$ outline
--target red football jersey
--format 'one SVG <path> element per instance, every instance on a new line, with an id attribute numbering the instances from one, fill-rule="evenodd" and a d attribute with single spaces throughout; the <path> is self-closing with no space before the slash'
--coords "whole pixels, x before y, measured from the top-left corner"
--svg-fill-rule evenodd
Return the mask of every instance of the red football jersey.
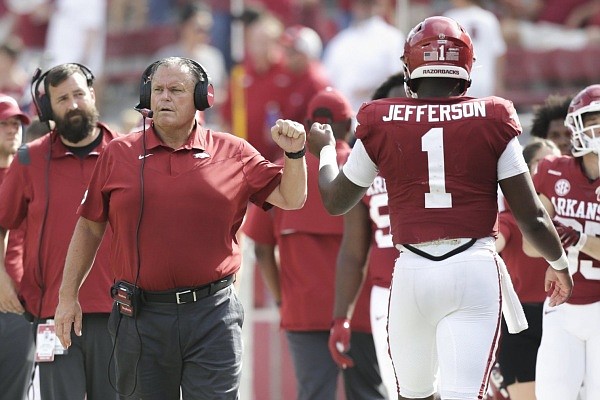
<path id="1" fill-rule="evenodd" d="M 547 158 L 539 162 L 537 172 L 534 176 L 534 183 L 538 192 L 546 196 L 552 203 L 556 213 L 555 218 L 559 221 L 591 236 L 597 236 L 600 232 L 600 214 L 599 201 L 595 192 L 600 180 L 591 181 L 584 175 L 580 159 L 569 156 Z M 566 251 L 569 259 L 569 268 L 574 281 L 573 293 L 567 302 L 574 304 L 588 304 L 600 301 L 600 262 L 583 253 L 570 248 Z"/>
<path id="2" fill-rule="evenodd" d="M 396 244 L 418 243 L 443 238 L 448 238 L 497 236 L 497 166 L 499 158 L 510 141 L 521 133 L 521 128 L 515 109 L 510 101 L 497 97 L 478 99 L 466 97 L 451 98 L 423 99 L 398 98 L 377 100 L 363 105 L 357 116 L 358 124 L 355 136 L 362 141 L 369 156 L 377 166 L 380 174 L 386 181 L 388 192 L 393 239 Z"/>
<path id="3" fill-rule="evenodd" d="M 369 275 L 374 285 L 382 287 L 389 288 L 395 261 L 398 256 L 398 250 L 394 247 L 391 233 L 387 191 L 385 181 L 382 177 L 377 176 L 367 191 L 362 200 L 368 210 L 371 223 L 371 229 L 373 233 L 372 241 L 368 261 Z"/>

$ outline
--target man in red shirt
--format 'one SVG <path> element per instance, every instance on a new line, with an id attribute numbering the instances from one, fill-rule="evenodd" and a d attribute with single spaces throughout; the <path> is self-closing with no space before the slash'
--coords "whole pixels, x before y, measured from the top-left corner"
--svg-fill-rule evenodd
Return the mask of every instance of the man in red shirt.
<path id="1" fill-rule="evenodd" d="M 290 84 L 291 80 L 289 73 L 283 61 L 283 50 L 280 40 L 284 29 L 281 21 L 271 14 L 262 12 L 258 17 L 247 25 L 244 30 L 245 44 L 245 56 L 243 62 L 235 67 L 231 72 L 227 98 L 221 108 L 221 114 L 224 130 L 230 130 L 233 134 L 244 138 L 266 158 L 271 161 L 275 161 L 281 157 L 281 152 L 278 146 L 274 144 L 270 136 L 270 129 L 276 120 L 284 117 L 282 113 L 282 104 L 288 101 L 288 94 L 287 88 Z"/>
<path id="2" fill-rule="evenodd" d="M 288 70 L 289 82 L 284 88 L 285 95 L 281 100 L 281 112 L 284 118 L 302 122 L 306 116 L 308 104 L 315 94 L 329 86 L 329 80 L 320 61 L 322 50 L 322 43 L 320 37 L 313 29 L 300 25 L 296 25 L 286 29 L 283 34 L 281 42 L 285 50 L 284 64 Z"/>
<path id="3" fill-rule="evenodd" d="M 349 398 L 372 399 L 384 399 L 384 394 L 380 392 L 381 382 L 369 319 L 369 301 L 371 282 L 361 275 L 359 283 L 363 286 L 354 314 L 351 339 L 348 332 L 348 338 L 354 363 L 343 365 L 328 352 L 328 341 L 334 302 L 336 266 L 336 260 L 343 234 L 343 219 L 328 214 L 318 196 L 318 159 L 311 155 L 307 157 L 308 181 L 308 195 L 306 203 L 301 210 L 266 213 L 256 207 L 251 209 L 242 231 L 254 241 L 257 263 L 269 288 L 280 305 L 281 327 L 285 331 L 294 366 L 299 400 L 329 399 L 335 398 L 339 368 L 343 368 L 345 392 Z M 350 104 L 338 91 L 328 88 L 317 93 L 308 104 L 307 117 L 308 122 L 319 121 L 333 124 L 336 140 L 337 163 L 344 164 L 350 149 L 347 141 L 353 114 Z M 275 246 L 279 248 L 279 264 L 275 257 Z"/>
<path id="4" fill-rule="evenodd" d="M 11 312 L 32 314 L 40 330 L 52 330 L 46 324 L 54 317 L 59 295 L 59 288 L 68 246 L 77 219 L 76 212 L 99 156 L 116 134 L 98 120 L 99 115 L 95 105 L 94 78 L 91 71 L 79 64 L 61 64 L 36 77 L 34 85 L 40 120 L 47 122 L 54 121 L 56 127 L 44 136 L 20 148 L 0 188 L 0 224 L 1 240 L 5 237 L 6 231 L 16 229 L 26 223 L 24 246 L 24 271 L 18 298 L 13 294 Z M 109 292 L 112 282 L 112 275 L 108 263 L 110 231 L 94 260 L 96 267 L 82 287 L 81 306 L 84 314 L 83 321 L 87 334 L 76 339 L 68 353 L 45 352 L 39 340 L 36 358 L 39 362 L 41 396 L 48 400 L 81 399 L 87 395 L 88 399 L 116 399 L 116 393 L 109 383 L 109 360 L 112 347 L 107 325 L 112 303 Z M 39 86 L 43 83 L 45 92 L 40 95 Z"/>
<path id="5" fill-rule="evenodd" d="M 279 119 L 271 130 L 273 139 L 285 155 L 284 167 L 270 163 L 247 142 L 231 134 L 204 129 L 196 120 L 196 113 L 212 106 L 213 90 L 206 71 L 196 62 L 187 58 L 172 57 L 155 62 L 142 75 L 139 107 L 145 117 L 143 129 L 113 141 L 98 163 L 78 212 L 79 218 L 67 256 L 56 316 L 57 335 L 66 348 L 72 344 L 71 329 L 78 336 L 82 334 L 80 299 L 86 294 L 79 287 L 92 267 L 95 253 L 109 223 L 113 231 L 111 263 L 116 281 L 112 291 L 116 303 L 108 325 L 114 340 L 118 390 L 123 398 L 178 400 L 182 391 L 183 399 L 237 399 L 241 373 L 243 308 L 232 285 L 240 266 L 240 254 L 236 235 L 250 201 L 266 209 L 275 206 L 286 209 L 302 208 L 306 195 L 305 130 L 300 123 Z M 145 126 L 151 112 L 151 126 Z"/>
<path id="6" fill-rule="evenodd" d="M 0 380 L 3 384 L 0 399 L 13 400 L 25 400 L 33 365 L 33 354 L 34 350 L 33 335 L 33 329 L 31 325 L 22 314 L 17 294 L 23 273 L 23 227 L 11 231 L 9 235 L 4 258 L 4 263 L 0 264 Z M 0 184 L 3 180 L 22 141 L 23 133 L 23 124 L 30 124 L 30 118 L 20 110 L 17 101 L 13 98 L 4 94 L 0 94 Z"/>
<path id="7" fill-rule="evenodd" d="M 600 202 L 599 170 L 600 138 L 600 85 L 596 84 L 583 89 L 572 99 L 565 121 L 572 133 L 572 156 L 553 157 L 541 160 L 534 178 L 535 186 L 548 213 L 555 219 L 570 261 L 569 271 L 575 283 L 574 291 L 568 302 L 556 309 L 548 307 L 549 299 L 544 304 L 542 339 L 536 365 L 536 397 L 543 400 L 576 399 L 583 384 L 583 398 L 590 399 L 598 398 L 600 391 L 600 345 L 600 291 L 600 226 L 598 222 L 598 206 Z"/>
<path id="8" fill-rule="evenodd" d="M 341 172 L 335 163 L 334 140 L 330 127 L 313 123 L 310 135 L 311 152 L 320 156 L 319 186 L 325 207 L 331 214 L 344 214 L 360 200 L 378 174 L 386 180 L 393 242 L 401 252 L 394 269 L 390 297 L 388 339 L 397 380 L 400 399 L 432 399 L 438 366 L 440 371 L 439 392 L 442 398 L 473 400 L 485 396 L 498 338 L 501 311 L 504 307 L 511 318 L 511 331 L 521 330 L 527 324 L 509 279 L 501 274 L 493 241 L 497 233 L 497 188 L 498 182 L 527 239 L 537 247 L 552 266 L 547 271 L 546 289 L 551 291 L 550 305 L 562 304 L 570 295 L 572 282 L 567 270 L 568 262 L 553 224 L 536 195 L 516 137 L 521 133 L 520 123 L 511 102 L 497 97 L 476 99 L 464 96 L 469 84 L 474 55 L 471 38 L 456 21 L 443 17 L 431 17 L 418 24 L 408 35 L 403 54 L 408 99 L 378 99 L 362 106 L 357 116 L 356 144 Z"/>

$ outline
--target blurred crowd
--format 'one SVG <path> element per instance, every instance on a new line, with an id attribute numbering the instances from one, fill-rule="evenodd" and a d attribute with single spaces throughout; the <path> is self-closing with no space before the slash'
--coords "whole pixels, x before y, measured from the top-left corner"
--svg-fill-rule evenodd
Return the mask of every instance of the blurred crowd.
<path id="1" fill-rule="evenodd" d="M 218 128 L 238 127 L 240 136 L 253 125 L 240 114 L 248 104 L 235 97 L 236 83 L 248 84 L 248 74 L 271 75 L 269 66 L 280 65 L 298 75 L 303 56 L 323 69 L 323 77 L 349 97 L 356 110 L 382 79 L 394 72 L 403 71 L 399 58 L 407 28 L 427 16 L 444 14 L 458 20 L 470 31 L 477 48 L 476 83 L 469 94 L 476 96 L 495 94 L 510 98 L 515 85 L 515 106 L 526 108 L 553 91 L 569 94 L 589 83 L 582 81 L 596 72 L 590 67 L 580 76 L 569 67 L 555 67 L 547 73 L 541 73 L 547 61 L 534 55 L 558 51 L 576 51 L 576 57 L 584 57 L 587 49 L 596 49 L 600 44 L 600 0 L 330 0 L 326 1 L 306 0 L 204 0 L 92 0 L 84 2 L 73 0 L 5 0 L 0 3 L 0 67 L 4 73 L 0 77 L 0 92 L 14 96 L 23 108 L 31 113 L 30 78 L 37 67 L 43 70 L 64 62 L 77 62 L 88 66 L 95 73 L 99 103 L 107 112 L 106 119 L 127 130 L 136 124 L 137 116 L 130 111 L 129 98 L 110 88 L 125 86 L 137 90 L 139 76 L 146 66 L 160 57 L 171 55 L 188 56 L 206 66 L 216 90 L 217 106 L 207 116 L 208 122 Z M 531 67 L 524 71 L 507 70 L 506 65 L 518 60 L 508 59 L 516 48 L 535 56 L 527 59 Z M 262 111 L 270 115 L 252 117 L 263 122 L 279 112 L 283 105 L 271 104 Z M 372 41 L 380 32 L 397 30 L 396 39 Z M 286 28 L 303 27 L 291 41 Z M 561 80 L 560 71 L 569 70 L 570 81 Z M 518 89 L 530 90 L 532 96 L 519 97 Z M 543 92 L 542 97 L 532 95 L 540 85 Z M 378 62 L 367 62 L 364 57 L 377 57 Z M 530 75 L 539 77 L 520 85 Z M 257 31 L 263 31 L 264 37 L 256 39 Z M 244 65 L 243 73 L 235 68 Z M 243 113 L 256 113 L 251 108 Z M 524 59 L 519 51 L 517 58 Z"/>

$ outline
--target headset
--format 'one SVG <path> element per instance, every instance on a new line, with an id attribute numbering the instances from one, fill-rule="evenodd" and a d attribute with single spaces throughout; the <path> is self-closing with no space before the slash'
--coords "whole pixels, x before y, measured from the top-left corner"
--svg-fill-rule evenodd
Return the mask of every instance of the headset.
<path id="1" fill-rule="evenodd" d="M 39 89 L 40 84 L 44 81 L 46 92 L 48 88 L 45 81 L 47 76 L 55 67 L 42 74 L 41 68 L 37 68 L 33 76 L 31 84 L 32 98 L 35 107 L 39 117 L 40 122 L 47 122 L 54 119 L 54 117 L 51 105 L 50 99 L 47 93 L 40 94 Z M 85 65 L 77 63 L 66 63 L 78 66 L 80 70 L 85 76 L 88 88 L 92 86 L 95 78 L 90 69 Z"/>
<path id="2" fill-rule="evenodd" d="M 192 70 L 199 72 L 199 80 L 196 84 L 194 90 L 194 104 L 197 110 L 203 111 L 213 106 L 214 100 L 214 90 L 213 86 L 210 82 L 210 78 L 204 67 L 194 60 L 188 58 L 180 57 L 183 60 L 190 66 Z M 139 111 L 145 109 L 150 110 L 151 102 L 151 78 L 157 67 L 165 61 L 160 60 L 154 62 L 146 68 L 142 75 L 140 86 L 140 97 L 139 102 L 135 109 Z"/>

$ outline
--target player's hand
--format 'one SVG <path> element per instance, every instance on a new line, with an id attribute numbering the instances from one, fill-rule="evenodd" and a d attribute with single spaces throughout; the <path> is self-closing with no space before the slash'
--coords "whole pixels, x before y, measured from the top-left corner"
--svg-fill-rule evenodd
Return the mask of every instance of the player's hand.
<path id="1" fill-rule="evenodd" d="M 577 244 L 581 238 L 581 232 L 573 228 L 573 227 L 562 224 L 560 221 L 554 220 L 553 219 L 553 223 L 560 238 L 563 248 L 568 249 L 568 248 Z"/>
<path id="2" fill-rule="evenodd" d="M 71 331 L 72 327 L 77 336 L 82 336 L 82 310 L 80 304 L 77 299 L 65 301 L 61 297 L 55 313 L 55 328 L 56 336 L 60 341 L 64 348 L 67 349 L 71 344 Z"/>
<path id="3" fill-rule="evenodd" d="M 328 344 L 329 350 L 334 361 L 340 368 L 345 369 L 349 367 L 354 367 L 354 362 L 350 357 L 344 354 L 350 349 L 350 339 L 351 335 L 350 320 L 346 318 L 335 318 L 330 329 L 330 335 Z"/>
<path id="4" fill-rule="evenodd" d="M 292 153 L 298 152 L 305 148 L 306 141 L 306 134 L 304 125 L 295 121 L 278 119 L 273 127 L 271 127 L 271 134 L 273 139 L 285 152 Z"/>
<path id="5" fill-rule="evenodd" d="M 328 124 L 322 124 L 315 122 L 311 127 L 308 138 L 309 151 L 318 158 L 320 157 L 320 153 L 322 148 L 327 145 L 333 145 L 335 148 L 335 138 L 331 126 Z"/>
<path id="6" fill-rule="evenodd" d="M 20 303 L 14 283 L 12 279 L 6 272 L 4 268 L 0 268 L 0 312 L 5 313 L 9 312 L 12 313 L 21 314 L 25 311 L 21 303 Z"/>
<path id="7" fill-rule="evenodd" d="M 571 295 L 573 288 L 573 281 L 568 268 L 557 270 L 549 266 L 546 272 L 545 279 L 545 290 L 550 299 L 549 300 L 549 305 L 553 307 L 561 304 L 567 301 Z"/>

